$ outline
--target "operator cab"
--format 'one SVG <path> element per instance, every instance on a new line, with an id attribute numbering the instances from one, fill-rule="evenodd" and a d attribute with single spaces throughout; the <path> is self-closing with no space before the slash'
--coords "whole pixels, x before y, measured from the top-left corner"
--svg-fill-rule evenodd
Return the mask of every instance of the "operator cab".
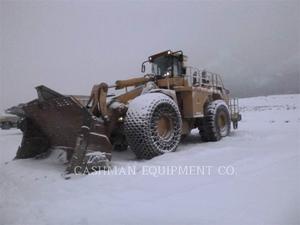
<path id="1" fill-rule="evenodd" d="M 184 66 L 185 56 L 184 56 L 182 51 L 179 51 L 173 52 L 169 50 L 150 56 L 147 61 L 143 62 L 142 67 L 142 72 L 145 72 L 145 63 L 151 63 L 151 73 L 158 77 L 162 77 L 171 76 L 169 77 L 178 76 L 184 76 L 186 72 L 186 68 Z"/>

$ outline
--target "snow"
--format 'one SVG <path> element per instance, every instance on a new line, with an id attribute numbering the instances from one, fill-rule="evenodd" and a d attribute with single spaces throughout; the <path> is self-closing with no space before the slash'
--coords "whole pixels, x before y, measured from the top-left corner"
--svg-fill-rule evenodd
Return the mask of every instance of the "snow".
<path id="1" fill-rule="evenodd" d="M 148 160 L 136 160 L 132 152 L 113 152 L 113 171 L 124 171 L 121 173 L 109 174 L 104 171 L 86 176 L 73 176 L 67 181 L 63 177 L 65 159 L 61 151 L 57 150 L 45 159 L 12 160 L 21 139 L 21 133 L 15 129 L 0 132 L 0 224 L 29 224 L 177 224 L 274 224 L 279 225 L 300 224 L 299 208 L 300 148 L 300 95 L 283 95 L 240 99 L 243 119 L 238 130 L 234 130 L 231 135 L 218 142 L 208 143 L 201 143 L 196 130 L 181 144 L 176 152 L 167 154 Z M 180 174 L 176 171 L 170 174 L 158 174 L 158 168 L 175 170 L 179 167 L 201 167 L 205 173 Z M 134 168 L 134 173 L 123 173 L 126 168 Z M 223 168 L 229 168 L 228 174 L 222 175 Z"/>
<path id="2" fill-rule="evenodd" d="M 152 94 L 142 95 L 130 101 L 129 106 L 128 105 L 129 110 L 127 111 L 132 111 L 133 113 L 138 112 L 137 114 L 141 114 L 141 115 L 149 113 L 148 112 L 149 108 L 149 104 L 152 104 L 155 100 L 155 102 L 159 101 L 163 101 L 167 98 L 169 98 L 165 95 L 161 93 L 150 93 Z M 151 89 L 154 90 L 156 89 Z"/>

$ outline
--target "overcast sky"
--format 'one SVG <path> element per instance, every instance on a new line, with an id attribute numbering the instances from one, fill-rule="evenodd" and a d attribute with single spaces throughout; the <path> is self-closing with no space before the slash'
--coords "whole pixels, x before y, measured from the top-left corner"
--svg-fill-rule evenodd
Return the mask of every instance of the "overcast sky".
<path id="1" fill-rule="evenodd" d="M 1 37 L 0 54 L 0 101 L 0 109 L 33 99 L 36 95 L 34 87 L 43 84 L 60 92 L 71 94 L 89 94 L 93 84 L 105 81 L 112 84 L 116 79 L 124 79 L 135 76 L 140 76 L 140 65 L 150 54 L 168 49 L 181 50 L 189 57 L 189 65 L 207 69 L 222 74 L 224 82 L 233 94 L 241 97 L 248 96 L 299 92 L 300 60 L 300 1 L 262 1 L 106 1 L 8 1 L 0 0 L 0 33 Z"/>

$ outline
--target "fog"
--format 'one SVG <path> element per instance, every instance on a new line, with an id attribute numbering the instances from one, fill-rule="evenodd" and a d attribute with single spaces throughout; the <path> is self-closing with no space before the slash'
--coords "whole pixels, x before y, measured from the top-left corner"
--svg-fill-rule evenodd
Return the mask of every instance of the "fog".
<path id="1" fill-rule="evenodd" d="M 300 9 L 299 1 L 159 1 L 19 1 L 0 1 L 0 35 L 1 39 L 0 52 L 0 101 L 0 109 L 33 99 L 36 95 L 34 87 L 43 84 L 63 93 L 88 95 L 93 84 L 103 82 L 113 83 L 117 79 L 123 79 L 141 75 L 140 70 L 141 63 L 150 55 L 162 50 L 183 50 L 188 57 L 188 65 L 207 69 L 222 74 L 225 85 L 231 90 L 231 94 L 239 97 L 277 94 L 298 93 L 300 84 L 300 43 L 299 39 Z"/>

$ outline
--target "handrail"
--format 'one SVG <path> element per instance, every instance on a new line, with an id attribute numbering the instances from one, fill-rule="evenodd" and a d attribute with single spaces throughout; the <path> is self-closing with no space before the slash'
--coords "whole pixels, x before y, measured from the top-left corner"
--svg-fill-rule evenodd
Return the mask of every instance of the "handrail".
<path id="1" fill-rule="evenodd" d="M 190 85 L 203 86 L 211 87 L 213 90 L 217 90 L 219 88 L 225 89 L 223 82 L 220 75 L 206 70 L 204 69 L 200 70 L 200 69 L 194 67 L 188 66 L 186 71 L 186 77 Z"/>
<path id="2" fill-rule="evenodd" d="M 238 114 L 239 112 L 239 105 L 238 98 L 233 98 L 231 99 L 230 99 L 229 103 L 229 107 L 231 114 Z"/>

